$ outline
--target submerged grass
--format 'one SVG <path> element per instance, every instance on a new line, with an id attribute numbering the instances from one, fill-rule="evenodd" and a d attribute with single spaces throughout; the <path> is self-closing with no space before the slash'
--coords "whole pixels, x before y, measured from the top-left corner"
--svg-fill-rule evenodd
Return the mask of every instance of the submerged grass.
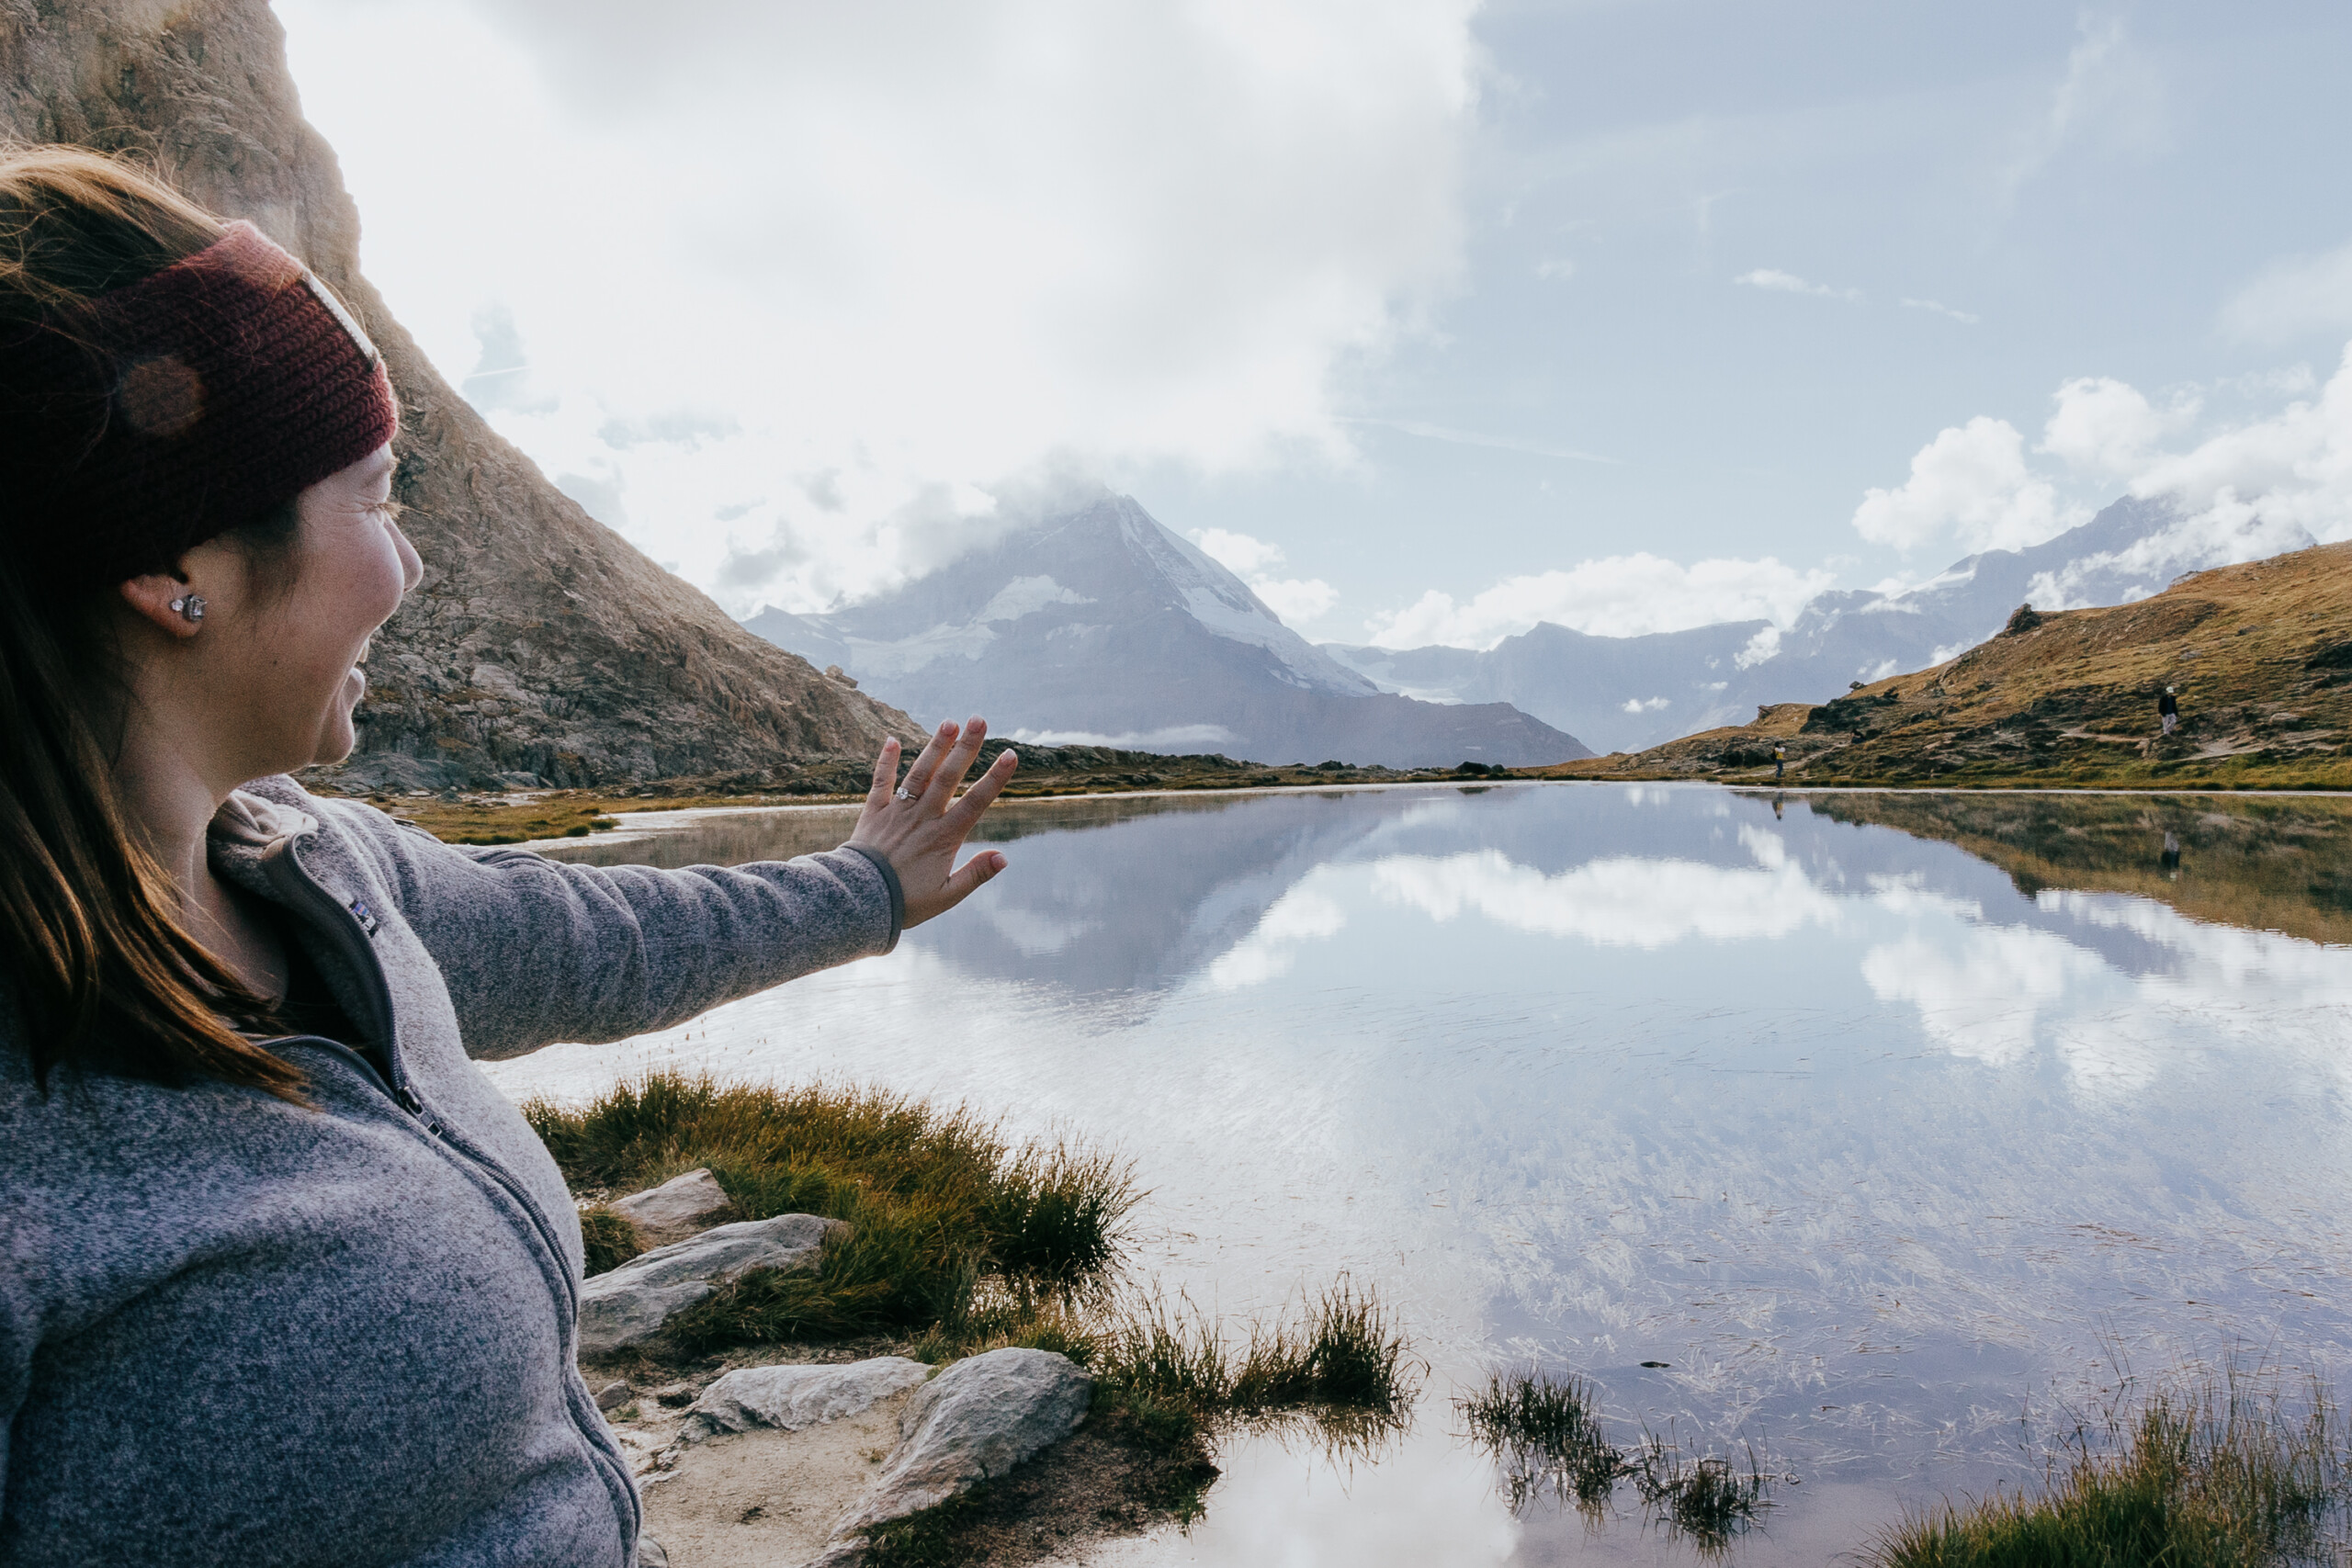
<path id="1" fill-rule="evenodd" d="M 1538 1368 L 1490 1371 L 1486 1385 L 1454 1401 L 1471 1438 L 1492 1454 L 1500 1467 L 1502 1488 L 1514 1513 L 1544 1493 L 1572 1503 L 1591 1519 L 1600 1517 L 1621 1480 L 1628 1480 L 1659 1521 L 1691 1537 L 1704 1554 L 1717 1550 L 1766 1506 L 1767 1480 L 1750 1450 L 1744 1472 L 1721 1455 L 1689 1455 L 1675 1442 L 1652 1433 L 1629 1450 L 1610 1440 L 1589 1384 L 1572 1375 L 1556 1377 Z"/>
<path id="2" fill-rule="evenodd" d="M 600 1192 L 642 1189 L 699 1166 L 711 1169 L 741 1220 L 807 1212 L 847 1221 L 851 1228 L 828 1243 L 813 1273 L 748 1272 L 673 1323 L 673 1338 L 697 1354 L 746 1341 L 842 1337 L 962 1323 L 977 1307 L 987 1281 L 1030 1301 L 1094 1290 L 1114 1275 L 1126 1217 L 1140 1198 L 1129 1167 L 1109 1155 L 1069 1144 L 1010 1143 L 992 1123 L 876 1089 L 722 1085 L 709 1077 L 658 1072 L 618 1085 L 582 1109 L 534 1100 L 523 1109 L 575 1190 Z M 634 1239 L 621 1217 L 591 1206 L 583 1215 L 593 1273 L 625 1261 Z"/>
<path id="3" fill-rule="evenodd" d="M 2292 1410 L 2267 1379 L 2232 1369 L 2217 1379 L 2151 1393 L 2132 1409 L 2109 1409 L 2098 1421 L 2081 1424 L 2037 1496 L 2000 1495 L 1908 1518 L 1875 1543 L 1868 1561 L 1881 1568 L 2253 1568 L 2344 1561 L 2343 1543 L 2325 1529 L 2347 1500 L 2340 1418 L 2316 1382 Z"/>
<path id="4" fill-rule="evenodd" d="M 1315 1407 L 1401 1418 L 1418 1392 L 1418 1367 L 1410 1359 L 1409 1341 L 1374 1294 L 1344 1279 L 1270 1325 L 1252 1324 L 1238 1347 L 1230 1342 L 1222 1323 L 1154 1295 L 1117 1320 L 1109 1332 L 1097 1374 L 1114 1386 L 1155 1401 L 1191 1410 L 1204 1421 Z"/>
<path id="5" fill-rule="evenodd" d="M 1626 1468 L 1624 1453 L 1609 1441 L 1596 1412 L 1589 1386 L 1571 1375 L 1556 1380 L 1536 1369 L 1521 1371 L 1491 1371 L 1485 1387 L 1455 1402 L 1472 1438 L 1489 1450 L 1501 1464 L 1506 1493 L 1515 1512 L 1540 1491 L 1549 1490 L 1589 1513 L 1605 1504 Z"/>

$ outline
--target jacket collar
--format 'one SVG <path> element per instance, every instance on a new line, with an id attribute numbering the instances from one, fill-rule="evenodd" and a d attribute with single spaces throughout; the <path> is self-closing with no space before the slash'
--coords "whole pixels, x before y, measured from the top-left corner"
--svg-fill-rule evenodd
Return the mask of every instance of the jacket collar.
<path id="1" fill-rule="evenodd" d="M 249 854 L 265 853 L 282 841 L 318 832 L 320 822 L 300 807 L 272 800 L 246 787 L 232 792 L 211 820 L 207 833 L 216 849 Z"/>

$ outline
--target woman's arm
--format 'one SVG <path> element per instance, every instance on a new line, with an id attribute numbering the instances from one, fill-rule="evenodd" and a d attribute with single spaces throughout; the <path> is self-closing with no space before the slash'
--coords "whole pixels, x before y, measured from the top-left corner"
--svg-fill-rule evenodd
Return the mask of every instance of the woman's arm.
<path id="1" fill-rule="evenodd" d="M 401 911 L 447 979 L 469 1054 L 481 1058 L 514 1056 L 559 1041 L 605 1041 L 674 1025 L 723 1003 L 823 968 L 891 949 L 900 930 L 946 910 L 1001 869 L 1004 856 L 987 851 L 956 870 L 956 849 L 1017 764 L 1011 751 L 959 798 L 955 790 L 976 755 L 986 727 L 978 722 L 944 726 L 910 771 L 904 792 L 896 791 L 898 742 L 886 741 L 861 818 L 848 845 L 827 853 L 729 868 L 594 867 L 555 862 L 524 850 L 462 850 L 405 827 L 369 834 L 388 854 Z"/>

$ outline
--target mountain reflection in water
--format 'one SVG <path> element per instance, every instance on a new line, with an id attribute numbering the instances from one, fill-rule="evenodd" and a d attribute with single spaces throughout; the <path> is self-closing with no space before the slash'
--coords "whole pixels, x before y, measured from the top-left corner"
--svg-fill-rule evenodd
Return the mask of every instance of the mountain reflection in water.
<path id="1" fill-rule="evenodd" d="M 1431 788 L 1019 804 L 991 815 L 1012 866 L 956 915 L 909 933 L 898 953 L 735 1004 L 676 1032 L 490 1066 L 509 1092 L 579 1095 L 653 1063 L 754 1077 L 868 1079 L 1118 1144 L 1152 1188 L 1142 1269 L 1228 1313 L 1258 1311 L 1346 1269 L 1400 1304 L 1439 1373 L 1411 1438 L 1350 1486 L 1306 1450 L 1241 1442 L 1191 1540 L 1136 1546 L 1134 1562 L 1417 1563 L 1411 1541 L 1448 1541 L 1447 1562 L 1669 1561 L 1689 1551 L 1627 1520 L 1594 1535 L 1555 1509 L 1513 1516 L 1449 1431 L 1448 1382 L 1531 1359 L 1591 1377 L 1611 1422 L 1757 1449 L 1806 1481 L 1735 1554 L 1739 1562 L 1818 1562 L 1858 1542 L 1900 1502 L 2036 1478 L 2032 1426 L 2111 1381 L 2118 1353 L 2145 1373 L 2245 1346 L 2337 1379 L 2349 1365 L 2346 1117 L 2350 815 L 2334 800 L 1943 795 L 1771 796 L 1688 786 Z M 566 858 L 734 861 L 826 847 L 848 831 L 849 812 L 696 815 L 554 851 Z"/>

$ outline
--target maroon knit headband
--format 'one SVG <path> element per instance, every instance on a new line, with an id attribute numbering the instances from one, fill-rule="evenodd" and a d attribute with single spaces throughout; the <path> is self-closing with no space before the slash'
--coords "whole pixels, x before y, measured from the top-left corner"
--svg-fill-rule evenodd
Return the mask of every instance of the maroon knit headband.
<path id="1" fill-rule="evenodd" d="M 234 221 L 214 244 L 140 281 L 100 296 L 74 340 L 50 330 L 0 342 L 0 377 L 20 446 L 39 439 L 46 450 L 10 450 L 7 463 L 23 479 L 10 521 L 11 544 L 47 559 L 74 585 L 93 586 L 165 568 L 189 547 L 254 519 L 389 442 L 397 429 L 397 408 L 379 354 L 354 318 L 305 266 L 248 223 Z"/>

